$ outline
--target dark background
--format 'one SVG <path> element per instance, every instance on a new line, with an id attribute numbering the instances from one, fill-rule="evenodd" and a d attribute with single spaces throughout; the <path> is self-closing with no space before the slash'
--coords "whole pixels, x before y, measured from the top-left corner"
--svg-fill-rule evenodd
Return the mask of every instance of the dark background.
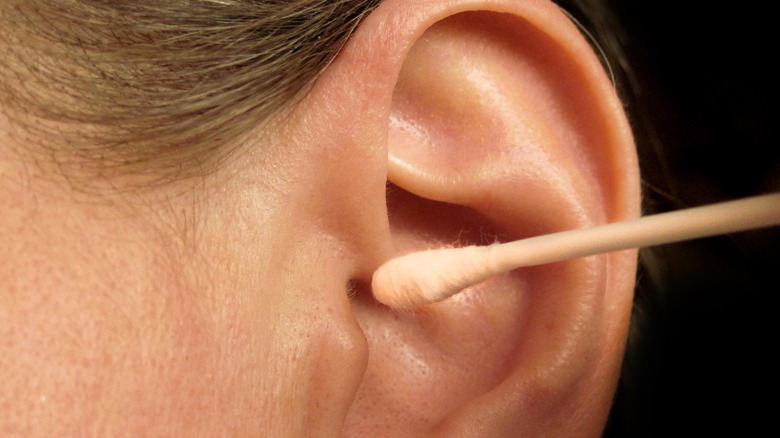
<path id="1" fill-rule="evenodd" d="M 780 227 L 765 230 L 659 247 L 644 252 L 629 344 L 619 391 L 606 437 L 723 436 L 753 436 L 775 430 L 777 319 L 778 273 L 780 269 Z M 646 211 L 651 213 L 780 190 L 780 148 L 774 136 L 778 76 L 776 66 L 779 21 L 766 6 L 737 2 L 609 0 L 620 27 L 617 32 L 629 66 L 627 78 L 634 86 L 634 98 L 626 99 L 636 133 L 645 182 Z"/>

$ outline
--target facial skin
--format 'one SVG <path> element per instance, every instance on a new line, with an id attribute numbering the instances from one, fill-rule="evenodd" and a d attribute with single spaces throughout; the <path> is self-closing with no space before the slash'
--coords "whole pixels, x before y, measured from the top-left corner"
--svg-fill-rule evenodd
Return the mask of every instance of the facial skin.
<path id="1" fill-rule="evenodd" d="M 328 430 L 348 404 L 366 361 L 365 341 L 350 314 L 345 285 L 361 269 L 351 257 L 353 242 L 342 241 L 332 233 L 324 212 L 329 203 L 301 202 L 317 198 L 302 180 L 312 163 L 289 164 L 291 157 L 272 162 L 274 173 L 232 162 L 222 173 L 173 191 L 169 187 L 142 194 L 125 193 L 95 199 L 5 156 L 2 193 L 4 253 L 2 267 L 2 373 L 5 377 L 2 402 L 4 435 L 151 435 L 156 427 L 158 435 L 218 435 L 225 432 L 278 431 L 279 436 L 298 436 L 309 430 Z M 255 162 L 269 158 L 248 153 L 241 158 Z M 269 425 L 269 419 L 285 419 Z"/>
<path id="2" fill-rule="evenodd" d="M 551 59 L 552 65 L 587 47 L 573 26 L 548 2 L 386 2 L 366 21 L 302 103 L 256 131 L 215 171 L 201 177 L 124 191 L 125 175 L 62 174 L 60 166 L 28 151 L 33 147 L 8 117 L 0 118 L 0 341 L 0 436 L 515 436 L 509 432 L 598 435 L 607 414 L 622 351 L 633 282 L 634 254 L 630 252 L 513 274 L 446 303 L 403 315 L 374 304 L 366 285 L 377 266 L 397 252 L 479 238 L 485 229 L 490 238 L 508 238 L 638 215 L 637 179 L 630 135 L 616 100 L 594 56 L 572 60 L 571 75 L 586 84 L 571 100 L 592 106 L 593 120 L 569 122 L 560 137 L 550 134 L 554 115 L 567 110 L 550 97 L 562 82 L 541 88 L 507 85 L 508 97 L 497 105 L 448 99 L 446 87 L 431 94 L 404 85 L 404 79 L 437 73 L 431 64 L 404 61 L 434 50 L 457 72 L 489 75 L 486 85 L 511 79 L 511 57 L 505 48 L 485 52 L 486 71 L 458 63 L 458 49 L 469 55 L 483 51 L 456 35 L 473 35 L 493 21 L 470 15 L 443 24 L 419 39 L 430 26 L 458 13 L 483 8 L 530 18 L 525 35 L 554 34 L 543 47 L 560 47 L 567 55 Z M 468 147 L 447 160 L 411 152 L 388 120 L 416 121 L 414 111 L 433 108 L 432 115 L 463 139 L 495 150 L 473 156 Z M 542 131 L 518 131 L 493 112 L 501 108 L 533 117 Z M 611 128 L 597 133 L 574 131 L 587 124 L 613 119 Z M 460 88 L 465 100 L 488 96 L 484 87 Z M 513 153 L 519 137 L 539 139 L 523 153 Z M 488 142 L 481 130 L 491 119 L 501 131 Z M 443 76 L 440 86 L 458 88 L 461 75 Z M 480 36 L 479 45 L 505 37 L 498 31 Z M 582 151 L 599 134 L 603 144 L 591 154 Z M 390 193 L 390 220 L 385 197 L 387 180 L 399 187 Z M 463 187 L 444 185 L 476 175 L 483 175 Z M 546 159 L 556 163 L 549 172 L 537 170 Z M 499 160 L 503 164 L 486 166 L 477 156 Z M 538 49 L 523 54 L 533 64 Z M 421 124 L 425 133 L 441 132 Z"/>

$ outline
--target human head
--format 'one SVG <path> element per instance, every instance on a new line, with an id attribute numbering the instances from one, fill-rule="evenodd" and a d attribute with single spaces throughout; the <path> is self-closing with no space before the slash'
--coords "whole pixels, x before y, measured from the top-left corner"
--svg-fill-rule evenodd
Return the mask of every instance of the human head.
<path id="1" fill-rule="evenodd" d="M 280 72 L 255 77 L 247 71 L 267 63 L 264 52 L 244 57 L 259 32 L 238 10 L 255 11 L 254 2 L 204 1 L 176 2 L 192 9 L 192 14 L 173 20 L 150 2 L 9 2 L 3 11 L 6 54 L 2 75 L 4 107 L 0 145 L 0 234 L 6 248 L 0 262 L 2 363 L 2 429 L 10 434 L 29 435 L 476 436 L 598 435 L 603 427 L 617 379 L 631 302 L 635 262 L 632 251 L 524 270 L 491 281 L 452 300 L 410 313 L 397 313 L 374 302 L 366 285 L 377 266 L 398 252 L 457 243 L 483 243 L 631 218 L 639 215 L 638 175 L 630 130 L 610 80 L 582 34 L 563 12 L 546 0 L 413 1 L 339 2 L 333 13 L 346 18 L 330 32 L 311 32 L 304 41 L 329 41 L 325 54 L 280 48 L 309 70 L 275 99 Z M 56 33 L 28 32 L 45 22 Z M 193 43 L 198 34 L 212 39 Z"/>

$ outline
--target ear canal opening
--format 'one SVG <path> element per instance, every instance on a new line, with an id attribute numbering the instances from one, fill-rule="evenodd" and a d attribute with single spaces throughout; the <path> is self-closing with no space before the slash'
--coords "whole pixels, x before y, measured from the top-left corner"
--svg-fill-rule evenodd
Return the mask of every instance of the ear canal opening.
<path id="1" fill-rule="evenodd" d="M 473 288 L 447 301 L 410 310 L 397 310 L 379 304 L 374 298 L 367 283 L 353 282 L 353 310 L 369 344 L 369 364 L 363 387 L 358 393 L 355 404 L 363 412 L 369 413 L 373 423 L 381 423 L 390 430 L 430 430 L 450 414 L 489 392 L 511 375 L 525 331 L 523 327 L 528 308 L 525 281 L 522 275 L 509 274 Z M 388 181 L 386 190 L 388 217 L 396 251 L 399 255 L 423 249 L 487 244 L 512 240 L 513 236 L 478 211 L 468 206 L 426 199 Z M 413 418 L 420 416 L 408 424 L 398 425 L 393 413 Z"/>

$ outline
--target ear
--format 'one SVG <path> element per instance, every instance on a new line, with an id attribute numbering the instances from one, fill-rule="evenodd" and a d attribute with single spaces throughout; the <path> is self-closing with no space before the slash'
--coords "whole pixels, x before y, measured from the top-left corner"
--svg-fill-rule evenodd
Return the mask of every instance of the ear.
<path id="1" fill-rule="evenodd" d="M 504 1 L 387 1 L 366 20 L 343 53 L 319 82 L 314 94 L 333 115 L 333 132 L 350 124 L 352 145 L 362 142 L 359 152 L 369 157 L 351 180 L 367 210 L 377 209 L 378 179 L 388 179 L 387 212 L 373 225 L 376 248 L 395 247 L 396 254 L 449 245 L 484 244 L 633 218 L 639 215 L 639 180 L 633 140 L 620 103 L 596 56 L 575 26 L 554 4 L 544 0 Z M 365 289 L 353 297 L 353 311 L 369 342 L 368 368 L 344 427 L 350 436 L 598 436 L 604 425 L 617 380 L 632 298 L 636 252 L 623 252 L 520 270 L 485 282 L 444 302 L 403 314 L 378 304 Z M 373 268 L 394 254 L 358 247 Z M 338 118 L 336 108 L 344 109 L 344 101 L 353 106 Z"/>

